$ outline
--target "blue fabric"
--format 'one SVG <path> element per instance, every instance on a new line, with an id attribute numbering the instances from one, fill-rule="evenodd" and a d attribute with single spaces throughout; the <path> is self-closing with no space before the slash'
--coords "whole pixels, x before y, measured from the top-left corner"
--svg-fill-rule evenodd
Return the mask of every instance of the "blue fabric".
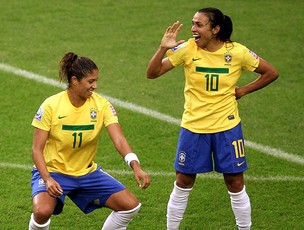
<path id="1" fill-rule="evenodd" d="M 53 214 L 56 215 L 61 213 L 63 209 L 65 197 L 67 196 L 86 214 L 91 212 L 98 208 L 104 207 L 107 200 L 111 195 L 117 192 L 124 190 L 126 187 L 117 180 L 101 169 L 100 165 L 95 171 L 86 175 L 78 177 L 65 175 L 63 174 L 51 172 L 51 176 L 60 184 L 63 190 L 63 195 L 56 199 L 57 203 Z M 31 181 L 32 191 L 32 198 L 36 195 L 41 192 L 46 192 L 46 187 L 37 169 L 33 167 L 32 172 L 32 177 Z M 98 202 L 92 202 L 98 199 Z"/>
<path id="2" fill-rule="evenodd" d="M 176 154 L 176 158 L 174 164 L 175 169 L 180 172 L 187 174 L 193 174 L 209 172 L 214 170 L 218 172 L 227 174 L 232 173 L 238 173 L 243 172 L 248 169 L 248 168 L 244 151 L 244 140 L 241 126 L 241 122 L 236 126 L 229 130 L 221 132 L 208 134 L 202 134 L 194 133 L 182 127 L 180 131 Z"/>

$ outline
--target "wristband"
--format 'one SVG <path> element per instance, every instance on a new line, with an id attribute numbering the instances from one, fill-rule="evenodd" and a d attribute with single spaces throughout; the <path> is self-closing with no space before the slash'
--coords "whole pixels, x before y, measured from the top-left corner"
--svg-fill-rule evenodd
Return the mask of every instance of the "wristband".
<path id="1" fill-rule="evenodd" d="M 131 161 L 135 160 L 136 161 L 139 163 L 140 163 L 138 158 L 136 154 L 134 153 L 128 153 L 124 158 L 125 162 L 130 166 Z"/>

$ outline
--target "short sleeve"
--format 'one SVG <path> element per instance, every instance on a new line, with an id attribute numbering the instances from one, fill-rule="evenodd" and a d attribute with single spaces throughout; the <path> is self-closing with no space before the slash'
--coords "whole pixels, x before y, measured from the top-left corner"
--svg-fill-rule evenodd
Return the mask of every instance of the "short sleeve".
<path id="1" fill-rule="evenodd" d="M 171 63 L 174 67 L 179 66 L 185 65 L 184 64 L 187 56 L 188 46 L 189 42 L 185 42 L 173 48 L 168 50 L 166 53 L 166 54 L 169 59 Z"/>
<path id="2" fill-rule="evenodd" d="M 49 100 L 45 100 L 39 108 L 34 117 L 32 121 L 32 126 L 47 131 L 49 131 L 51 128 L 52 110 L 49 104 Z"/>
<path id="3" fill-rule="evenodd" d="M 104 112 L 104 123 L 105 127 L 109 125 L 114 123 L 118 123 L 118 118 L 117 113 L 113 105 L 109 102 L 108 102 Z"/>
<path id="4" fill-rule="evenodd" d="M 243 62 L 242 66 L 245 71 L 253 72 L 258 66 L 260 61 L 260 59 L 258 55 L 257 55 L 252 51 L 246 48 L 244 51 L 244 55 Z"/>

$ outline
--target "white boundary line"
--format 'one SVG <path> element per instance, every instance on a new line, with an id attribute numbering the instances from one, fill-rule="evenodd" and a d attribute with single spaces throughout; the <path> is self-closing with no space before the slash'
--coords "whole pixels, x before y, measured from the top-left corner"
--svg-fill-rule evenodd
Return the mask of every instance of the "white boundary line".
<path id="1" fill-rule="evenodd" d="M 284 176 L 275 176 L 263 177 L 265 176 L 260 177 L 245 175 L 245 179 L 247 180 L 254 181 L 289 181 L 304 182 L 304 177 Z M 0 167 L 3 168 L 15 168 L 25 170 L 29 170 L 33 167 L 30 165 L 21 164 L 5 163 L 1 163 L 0 161 Z M 223 180 L 223 175 L 215 172 L 211 172 L 211 173 L 198 174 L 197 177 L 200 178 L 212 179 Z M 147 173 L 151 176 L 158 176 L 175 177 L 175 173 L 174 172 L 170 172 L 160 171 L 159 172 L 147 171 Z M 126 175 L 133 175 L 133 172 L 130 170 L 104 170 L 107 172 L 111 174 Z"/>
<path id="2" fill-rule="evenodd" d="M 172 117 L 144 107 L 136 105 L 132 103 L 122 101 L 116 98 L 100 94 L 106 98 L 114 104 L 120 107 L 128 109 L 132 111 L 144 114 L 154 118 L 173 124 L 180 125 L 180 120 Z M 297 164 L 304 165 L 304 158 L 298 155 L 285 152 L 279 149 L 274 148 L 249 141 L 245 140 L 247 146 L 251 148 L 259 151 L 265 154 L 286 160 Z M 11 73 L 29 79 L 46 84 L 51 85 L 62 88 L 66 88 L 61 83 L 55 80 L 24 70 L 2 63 L 0 63 L 0 70 Z"/>

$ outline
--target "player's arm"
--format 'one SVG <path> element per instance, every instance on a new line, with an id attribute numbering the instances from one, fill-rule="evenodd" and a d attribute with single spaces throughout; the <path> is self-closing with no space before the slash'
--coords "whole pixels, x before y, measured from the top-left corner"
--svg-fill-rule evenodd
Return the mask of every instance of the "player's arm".
<path id="1" fill-rule="evenodd" d="M 180 22 L 178 21 L 177 21 L 167 28 L 167 29 L 162 39 L 159 47 L 156 52 L 151 59 L 149 63 L 147 68 L 146 73 L 147 78 L 152 79 L 154 79 L 162 75 L 170 70 L 175 67 L 171 64 L 171 63 L 168 58 L 164 58 L 165 54 L 168 49 L 173 48 L 184 42 L 184 40 L 176 41 L 177 36 L 180 30 L 182 29 L 183 25 L 178 23 Z"/>
<path id="2" fill-rule="evenodd" d="M 133 170 L 134 174 L 134 176 L 138 185 L 143 189 L 147 188 L 148 187 L 150 183 L 150 179 L 147 173 L 146 173 L 142 170 L 137 157 L 133 152 L 132 149 L 123 134 L 121 127 L 118 123 L 114 123 L 107 126 L 106 127 L 108 133 L 115 147 L 122 157 L 123 157 Z M 143 180 L 143 183 L 141 183 L 141 180 Z"/>
<path id="3" fill-rule="evenodd" d="M 236 98 L 238 99 L 250 93 L 258 90 L 268 85 L 279 77 L 279 74 L 277 70 L 271 65 L 266 61 L 260 57 L 260 61 L 258 66 L 255 70 L 254 72 L 261 74 L 260 75 L 256 80 L 242 87 L 236 88 Z"/>
<path id="4" fill-rule="evenodd" d="M 45 145 L 49 135 L 49 132 L 47 131 L 42 130 L 38 128 L 34 128 L 34 132 L 32 150 L 32 158 L 35 165 L 46 185 L 47 190 L 51 196 L 56 197 L 62 195 L 62 190 L 60 186 L 50 175 L 46 165 L 43 153 Z"/>
<path id="5" fill-rule="evenodd" d="M 174 68 L 174 67 L 171 63 L 168 58 L 166 58 L 162 59 L 164 55 L 161 47 L 160 47 L 150 61 L 147 68 L 146 74 L 148 79 L 153 79 L 157 78 L 170 70 Z"/>

